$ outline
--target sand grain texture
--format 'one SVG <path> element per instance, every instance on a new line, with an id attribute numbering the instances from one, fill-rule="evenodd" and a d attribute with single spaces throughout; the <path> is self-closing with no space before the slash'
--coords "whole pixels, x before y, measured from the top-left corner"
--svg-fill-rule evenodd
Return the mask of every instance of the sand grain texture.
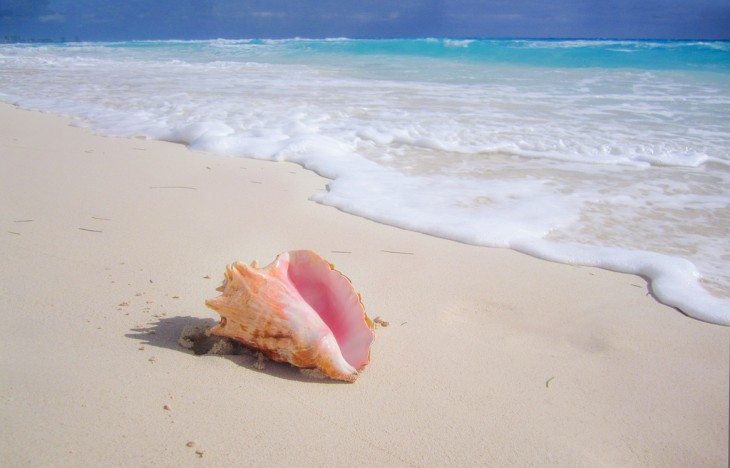
<path id="1" fill-rule="evenodd" d="M 66 118 L 0 106 L 0 291 L 3 297 L 0 348 L 0 459 L 8 466 L 241 466 L 327 465 L 370 466 L 503 465 L 522 466 L 726 466 L 728 434 L 728 329 L 692 320 L 652 299 L 643 279 L 594 269 L 552 264 L 513 252 L 465 245 L 373 223 L 306 200 L 312 193 L 325 189 L 327 181 L 295 165 L 220 157 L 190 152 L 180 145 L 134 139 L 105 138 L 71 126 Z M 216 294 L 226 264 L 236 260 L 270 262 L 277 253 L 294 249 L 314 249 L 352 279 L 371 317 L 381 316 L 390 326 L 377 328 L 371 363 L 354 385 L 308 377 L 287 365 L 270 362 L 257 370 L 255 355 L 197 356 L 177 343 L 184 326 L 206 326 L 218 318 L 203 302 Z"/>

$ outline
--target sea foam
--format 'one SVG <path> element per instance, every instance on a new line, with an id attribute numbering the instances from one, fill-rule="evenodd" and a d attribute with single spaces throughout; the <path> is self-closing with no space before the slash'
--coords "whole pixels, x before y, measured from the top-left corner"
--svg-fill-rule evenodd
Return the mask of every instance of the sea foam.
<path id="1" fill-rule="evenodd" d="M 506 41 L 436 39 L 415 40 L 280 40 L 127 42 L 29 46 L 0 46 L 0 99 L 26 107 L 73 115 L 78 123 L 108 135 L 139 136 L 182 143 L 195 150 L 235 156 L 292 161 L 331 179 L 326 192 L 314 194 L 311 199 L 372 220 L 472 244 L 510 248 L 553 261 L 593 266 L 640 275 L 648 279 L 655 298 L 697 319 L 730 325 L 730 141 L 730 48 L 725 42 L 637 41 Z"/>

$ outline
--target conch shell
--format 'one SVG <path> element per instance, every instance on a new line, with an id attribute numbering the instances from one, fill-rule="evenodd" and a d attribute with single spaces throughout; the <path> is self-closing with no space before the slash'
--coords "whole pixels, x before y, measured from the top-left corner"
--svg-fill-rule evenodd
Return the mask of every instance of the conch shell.
<path id="1" fill-rule="evenodd" d="M 354 289 L 349 279 L 334 269 L 332 265 L 312 251 L 301 250 L 282 253 L 269 265 L 259 269 L 255 261 L 250 266 L 239 261 L 226 267 L 224 284 L 218 289 L 223 295 L 206 301 L 206 305 L 220 314 L 222 320 L 209 333 L 234 339 L 261 352 L 275 361 L 288 362 L 300 368 L 316 368 L 331 378 L 353 382 L 364 367 L 369 363 L 371 343 L 374 339 L 371 320 L 367 317 L 360 296 Z"/>

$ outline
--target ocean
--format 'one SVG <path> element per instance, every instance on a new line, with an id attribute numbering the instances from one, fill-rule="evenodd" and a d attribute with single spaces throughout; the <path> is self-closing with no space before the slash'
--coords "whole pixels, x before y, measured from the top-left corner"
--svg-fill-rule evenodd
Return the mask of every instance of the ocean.
<path id="1" fill-rule="evenodd" d="M 26 108 L 65 114 L 100 134 L 164 140 L 186 144 L 190 149 L 232 156 L 295 162 L 331 180 L 326 191 L 312 195 L 312 200 L 371 220 L 470 244 L 508 248 L 556 262 L 592 266 L 645 276 L 656 299 L 701 320 L 730 326 L 730 41 L 689 41 L 420 39 L 360 40 L 337 38 L 327 39 L 173 41 L 0 45 L 0 100 Z"/>

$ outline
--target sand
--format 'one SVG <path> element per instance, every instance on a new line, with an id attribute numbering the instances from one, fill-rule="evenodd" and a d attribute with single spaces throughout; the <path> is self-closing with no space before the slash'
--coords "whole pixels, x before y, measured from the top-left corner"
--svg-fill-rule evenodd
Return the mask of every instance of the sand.
<path id="1" fill-rule="evenodd" d="M 19 110 L 0 104 L 0 289 L 2 296 L 0 343 L 0 459 L 4 466 L 522 466 L 727 466 L 730 329 L 693 320 L 654 300 L 642 278 L 599 270 L 551 263 L 506 250 L 470 246 L 378 224 L 307 200 L 328 182 L 296 165 L 211 156 L 171 143 L 97 136 L 59 116 Z M 203 301 L 216 295 L 226 264 L 236 260 L 270 262 L 281 251 L 313 248 L 351 278 L 370 313 L 390 323 L 377 329 L 370 364 L 354 384 L 313 378 L 283 363 L 261 363 L 254 355 L 198 356 L 177 342 L 183 328 L 212 324 L 217 316 Z"/>

